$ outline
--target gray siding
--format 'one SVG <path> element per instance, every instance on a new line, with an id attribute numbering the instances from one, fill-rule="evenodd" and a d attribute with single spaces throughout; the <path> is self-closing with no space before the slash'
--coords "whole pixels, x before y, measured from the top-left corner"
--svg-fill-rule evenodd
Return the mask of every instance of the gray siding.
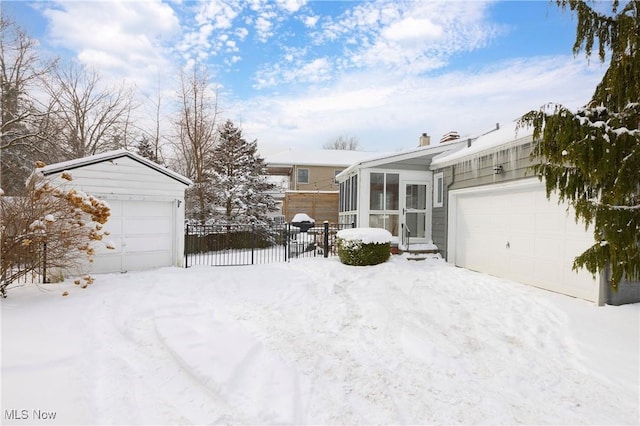
<path id="1" fill-rule="evenodd" d="M 443 172 L 443 179 L 444 183 L 443 192 L 443 207 L 434 207 L 432 210 L 432 238 L 433 242 L 438 248 L 441 255 L 446 258 L 447 250 L 448 209 L 448 186 L 452 181 L 452 177 L 453 167 L 448 167 L 433 173 Z"/>
<path id="2" fill-rule="evenodd" d="M 618 286 L 617 291 L 614 291 L 608 284 L 611 277 L 611 273 L 608 267 L 601 275 L 601 279 L 604 286 L 606 286 L 606 298 L 605 303 L 611 305 L 617 306 L 625 304 L 636 303 L 640 302 L 640 281 L 631 281 L 624 278 Z"/>

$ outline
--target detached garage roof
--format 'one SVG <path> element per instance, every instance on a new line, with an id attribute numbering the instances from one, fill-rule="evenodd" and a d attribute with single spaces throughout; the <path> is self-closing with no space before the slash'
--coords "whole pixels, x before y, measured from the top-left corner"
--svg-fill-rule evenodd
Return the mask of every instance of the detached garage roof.
<path id="1" fill-rule="evenodd" d="M 187 186 L 194 184 L 191 180 L 148 159 L 139 155 L 123 149 L 119 149 L 78 159 L 48 165 L 37 170 L 46 176 L 64 171 L 69 171 L 78 168 L 99 163 L 110 161 L 125 157 L 157 171 Z"/>

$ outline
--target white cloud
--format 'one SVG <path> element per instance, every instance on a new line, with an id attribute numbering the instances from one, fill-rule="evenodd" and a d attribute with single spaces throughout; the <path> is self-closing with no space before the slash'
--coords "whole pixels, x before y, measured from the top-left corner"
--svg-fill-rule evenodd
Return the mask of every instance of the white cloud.
<path id="1" fill-rule="evenodd" d="M 429 133 L 434 141 L 452 129 L 464 135 L 472 135 L 492 128 L 496 122 L 506 123 L 550 101 L 560 102 L 572 108 L 586 104 L 605 69 L 598 64 L 588 64 L 571 56 L 511 60 L 476 72 L 456 72 L 432 77 L 408 76 L 404 79 L 398 79 L 385 73 L 367 72 L 346 76 L 323 89 L 317 87 L 292 95 L 273 95 L 246 100 L 230 109 L 242 117 L 244 129 L 248 137 L 258 139 L 261 153 L 287 147 L 318 148 L 329 139 L 341 134 L 359 136 L 363 150 L 394 151 L 398 148 L 410 149 L 417 146 L 418 136 L 423 132 Z"/>
<path id="2" fill-rule="evenodd" d="M 179 27 L 178 20 L 171 7 L 159 1 L 137 2 L 114 1 L 107 2 L 74 2 L 64 1 L 38 4 L 42 12 L 50 22 L 47 41 L 55 46 L 77 52 L 77 58 L 84 64 L 98 67 L 104 76 L 116 80 L 126 79 L 140 85 L 144 85 L 157 78 L 159 70 L 165 70 L 170 68 L 166 43 L 178 35 Z"/>
<path id="3" fill-rule="evenodd" d="M 236 27 L 234 33 L 236 35 L 239 41 L 244 41 L 247 36 L 249 32 L 246 28 L 242 27 Z"/>
<path id="4" fill-rule="evenodd" d="M 332 79 L 334 67 L 332 63 L 326 58 L 317 58 L 308 62 L 296 61 L 293 54 L 286 54 L 283 58 L 285 62 L 271 65 L 260 70 L 256 75 L 254 87 L 259 89 L 281 85 L 285 83 L 315 83 L 327 81 Z"/>
<path id="5" fill-rule="evenodd" d="M 303 35 L 309 37 L 311 45 L 334 51 L 336 56 L 325 55 L 333 65 L 333 71 L 325 75 L 325 79 L 337 78 L 341 74 L 355 70 L 381 69 L 398 76 L 417 75 L 445 67 L 453 55 L 483 47 L 493 39 L 500 30 L 494 26 L 486 23 L 487 2 L 378 2 L 357 2 L 338 17 L 324 16 L 322 20 L 314 19 L 308 33 Z M 294 61 L 288 52 L 272 64 L 265 64 L 256 75 L 256 88 L 265 88 L 300 81 L 296 77 L 305 66 L 317 58 L 298 56 Z"/>
<path id="6" fill-rule="evenodd" d="M 292 13 L 296 12 L 303 6 L 308 2 L 305 0 L 276 0 L 277 3 L 279 7 L 285 10 L 290 13 Z"/>
<path id="7" fill-rule="evenodd" d="M 199 8 L 195 18 L 196 23 L 200 25 L 210 24 L 216 29 L 226 29 L 231 28 L 234 20 L 237 16 L 239 12 L 238 8 L 233 3 L 217 0 L 211 1 L 198 3 Z"/>
<path id="8" fill-rule="evenodd" d="M 307 16 L 303 18 L 303 22 L 305 26 L 311 28 L 315 27 L 319 19 L 319 17 L 317 16 Z"/>
<path id="9" fill-rule="evenodd" d="M 443 30 L 441 26 L 434 24 L 430 19 L 417 19 L 410 17 L 399 21 L 395 22 L 383 30 L 383 36 L 391 40 L 400 42 L 407 41 L 422 40 L 437 39 L 443 36 Z"/>
<path id="10" fill-rule="evenodd" d="M 258 34 L 258 38 L 262 41 L 265 41 L 273 34 L 272 29 L 273 25 L 270 19 L 274 14 L 264 13 L 256 19 L 255 24 L 255 28 Z"/>

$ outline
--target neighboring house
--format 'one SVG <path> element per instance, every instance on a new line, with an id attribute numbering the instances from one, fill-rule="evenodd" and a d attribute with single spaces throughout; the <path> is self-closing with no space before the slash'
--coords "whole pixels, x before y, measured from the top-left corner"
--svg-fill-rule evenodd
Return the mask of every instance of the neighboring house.
<path id="1" fill-rule="evenodd" d="M 353 165 L 337 177 L 341 187 L 340 220 L 344 222 L 355 221 L 358 226 L 386 227 L 398 240 L 398 244 L 433 242 L 446 260 L 456 265 L 598 303 L 620 304 L 640 301 L 640 283 L 621 283 L 617 294 L 609 290 L 607 272 L 595 278 L 584 270 L 572 271 L 573 259 L 593 243 L 593 233 L 582 224 L 576 224 L 573 212 L 566 204 L 559 204 L 556 197 L 547 200 L 544 184 L 532 175 L 530 155 L 533 142 L 531 129 L 517 129 L 514 123 L 472 139 L 454 139 L 437 145 Z"/>
<path id="2" fill-rule="evenodd" d="M 350 165 L 365 158 L 368 158 L 377 154 L 360 151 L 334 150 L 322 150 L 296 151 L 288 150 L 265 158 L 266 173 L 273 178 L 280 177 L 284 180 L 282 192 L 277 196 L 281 206 L 281 214 L 286 222 L 290 221 L 296 213 L 304 213 L 312 217 L 318 223 L 324 222 L 337 223 L 338 217 L 338 187 L 335 177 Z"/>
<path id="3" fill-rule="evenodd" d="M 143 157 L 125 150 L 117 150 L 79 159 L 45 166 L 39 170 L 55 185 L 78 189 L 107 202 L 111 210 L 111 215 L 104 229 L 110 233 L 109 238 L 115 245 L 115 250 L 108 250 L 101 245 L 96 245 L 96 254 L 92 265 L 83 265 L 86 272 L 99 273 L 139 270 L 168 266 L 182 266 L 184 254 L 184 192 L 192 181 Z M 61 179 L 61 173 L 70 172 L 73 178 L 71 182 Z"/>

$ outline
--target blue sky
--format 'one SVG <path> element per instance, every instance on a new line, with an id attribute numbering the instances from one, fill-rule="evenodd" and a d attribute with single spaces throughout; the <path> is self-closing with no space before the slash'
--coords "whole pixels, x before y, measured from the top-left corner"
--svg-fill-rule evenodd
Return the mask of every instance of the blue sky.
<path id="1" fill-rule="evenodd" d="M 98 68 L 106 80 L 134 83 L 142 95 L 153 95 L 159 88 L 164 94 L 166 120 L 168 124 L 179 68 L 207 63 L 213 83 L 219 86 L 220 106 L 225 116 L 241 125 L 247 139 L 256 139 L 263 156 L 284 149 L 316 149 L 341 135 L 358 137 L 363 150 L 386 152 L 414 148 L 424 131 L 437 141 L 446 131 L 455 130 L 464 135 L 473 135 L 517 117 L 548 102 L 559 102 L 574 109 L 586 103 L 606 69 L 603 65 L 572 54 L 576 18 L 547 1 L 407 1 L 330 1 L 280 0 L 222 1 L 14 1 L 2 1 L 2 13 L 13 18 L 39 41 L 44 55 L 60 55 Z M 141 123 L 145 118 L 144 108 L 139 111 Z"/>

